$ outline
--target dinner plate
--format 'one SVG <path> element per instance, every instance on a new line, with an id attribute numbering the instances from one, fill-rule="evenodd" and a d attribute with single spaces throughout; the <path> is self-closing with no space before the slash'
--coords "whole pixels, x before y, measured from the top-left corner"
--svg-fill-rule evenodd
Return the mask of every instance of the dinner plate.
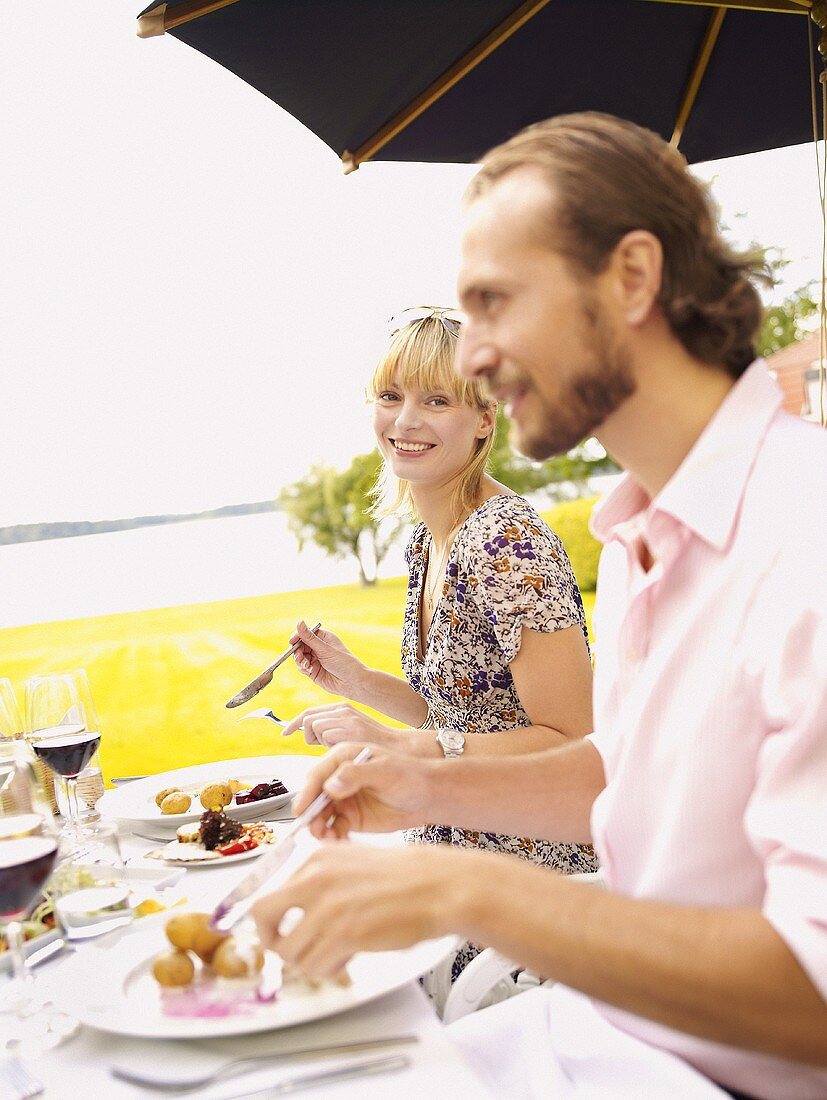
<path id="1" fill-rule="evenodd" d="M 106 791 L 97 804 L 98 811 L 104 816 L 116 819 L 138 832 L 143 827 L 169 834 L 174 833 L 180 825 L 198 820 L 204 810 L 197 798 L 201 789 L 209 783 L 236 779 L 250 786 L 279 778 L 288 789 L 288 793 L 238 806 L 233 802 L 223 810 L 227 815 L 240 821 L 265 819 L 279 809 L 287 806 L 295 793 L 301 789 L 308 771 L 318 762 L 318 757 L 286 755 L 244 758 L 197 765 L 161 773 Z M 193 805 L 187 813 L 163 816 L 155 803 L 155 794 L 167 787 L 177 787 L 193 795 Z"/>
<path id="2" fill-rule="evenodd" d="M 169 949 L 164 933 L 164 922 L 145 917 L 153 926 L 131 926 L 91 943 L 63 964 L 54 997 L 84 1024 L 108 1032 L 142 1038 L 177 1039 L 211 1038 L 273 1030 L 327 1017 L 354 1008 L 405 985 L 438 964 L 458 943 L 454 936 L 424 942 L 404 950 L 357 954 L 346 967 L 353 983 L 344 988 L 330 982 L 318 990 L 282 990 L 271 1003 L 257 1002 L 253 983 L 211 979 L 208 989 L 162 990 L 151 975 L 153 957 Z"/>

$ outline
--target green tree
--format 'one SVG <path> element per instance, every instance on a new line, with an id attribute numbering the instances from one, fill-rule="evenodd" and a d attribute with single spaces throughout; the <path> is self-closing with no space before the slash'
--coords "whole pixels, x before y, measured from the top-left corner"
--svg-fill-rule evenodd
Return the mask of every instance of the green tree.
<path id="1" fill-rule="evenodd" d="M 381 465 L 378 450 L 355 457 L 344 472 L 322 465 L 315 465 L 304 478 L 282 490 L 278 499 L 288 518 L 288 526 L 298 539 L 300 549 L 309 541 L 314 541 L 335 559 L 342 560 L 352 555 L 358 563 L 359 579 L 362 586 L 375 585 L 379 566 L 391 547 L 402 525 L 398 522 L 377 519 L 370 514 L 371 492 Z"/>
<path id="2" fill-rule="evenodd" d="M 767 356 L 801 339 L 811 330 L 812 326 L 807 324 L 818 312 L 819 304 L 816 298 L 815 280 L 795 291 L 781 302 L 766 309 L 763 323 L 756 341 L 756 348 L 759 355 Z M 771 266 L 776 274 L 783 261 L 777 261 Z"/>
<path id="3" fill-rule="evenodd" d="M 510 444 L 509 437 L 510 426 L 501 407 L 498 411 L 495 441 L 489 464 L 490 472 L 494 478 L 521 494 L 545 491 L 553 501 L 582 496 L 587 491 L 588 479 L 598 474 L 618 471 L 618 466 L 595 439 L 586 440 L 564 455 L 556 456 L 541 463 L 535 462 L 517 453 Z"/>

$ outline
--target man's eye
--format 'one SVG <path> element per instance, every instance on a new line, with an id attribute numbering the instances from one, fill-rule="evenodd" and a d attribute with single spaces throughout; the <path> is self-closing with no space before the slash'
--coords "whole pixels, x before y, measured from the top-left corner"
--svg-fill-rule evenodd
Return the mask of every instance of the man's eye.
<path id="1" fill-rule="evenodd" d="M 398 399 L 398 395 L 392 392 L 388 391 L 384 391 L 378 395 L 379 402 L 390 402 L 394 401 Z"/>
<path id="2" fill-rule="evenodd" d="M 447 406 L 449 403 L 447 399 L 440 396 L 436 396 L 429 399 L 430 403 L 437 406 Z"/>

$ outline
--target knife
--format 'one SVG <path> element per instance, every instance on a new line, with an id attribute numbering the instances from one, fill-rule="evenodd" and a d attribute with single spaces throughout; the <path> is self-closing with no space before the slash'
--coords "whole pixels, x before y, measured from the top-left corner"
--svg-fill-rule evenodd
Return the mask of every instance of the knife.
<path id="1" fill-rule="evenodd" d="M 247 702 L 269 684 L 276 669 L 293 654 L 297 651 L 302 642 L 297 641 L 281 654 L 272 665 L 267 668 L 237 693 L 224 705 L 228 708 L 233 708 Z M 316 634 L 322 623 L 318 623 L 309 632 Z"/>
<path id="2" fill-rule="evenodd" d="M 210 926 L 219 931 L 229 931 L 246 912 L 248 907 L 242 906 L 287 860 L 295 849 L 297 834 L 325 810 L 331 803 L 330 797 L 323 791 L 310 804 L 303 813 L 298 816 L 277 845 L 258 860 L 257 865 L 237 886 L 218 903 L 210 919 Z M 367 761 L 372 755 L 371 747 L 367 746 L 358 753 L 353 762 L 357 764 Z"/>

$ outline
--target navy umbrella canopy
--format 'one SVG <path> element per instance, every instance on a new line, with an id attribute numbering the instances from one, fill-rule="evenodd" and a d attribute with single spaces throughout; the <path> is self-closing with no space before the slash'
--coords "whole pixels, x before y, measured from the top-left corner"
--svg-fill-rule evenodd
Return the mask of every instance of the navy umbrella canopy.
<path id="1" fill-rule="evenodd" d="M 598 110 L 631 119 L 674 141 L 691 163 L 812 140 L 810 57 L 817 32 L 809 16 L 819 11 L 819 0 L 537 0 L 519 4 L 511 0 L 170 0 L 152 4 L 139 18 L 139 35 L 170 33 L 227 68 L 300 120 L 336 152 L 349 170 L 365 160 L 469 162 L 531 122 L 569 111 Z"/>

